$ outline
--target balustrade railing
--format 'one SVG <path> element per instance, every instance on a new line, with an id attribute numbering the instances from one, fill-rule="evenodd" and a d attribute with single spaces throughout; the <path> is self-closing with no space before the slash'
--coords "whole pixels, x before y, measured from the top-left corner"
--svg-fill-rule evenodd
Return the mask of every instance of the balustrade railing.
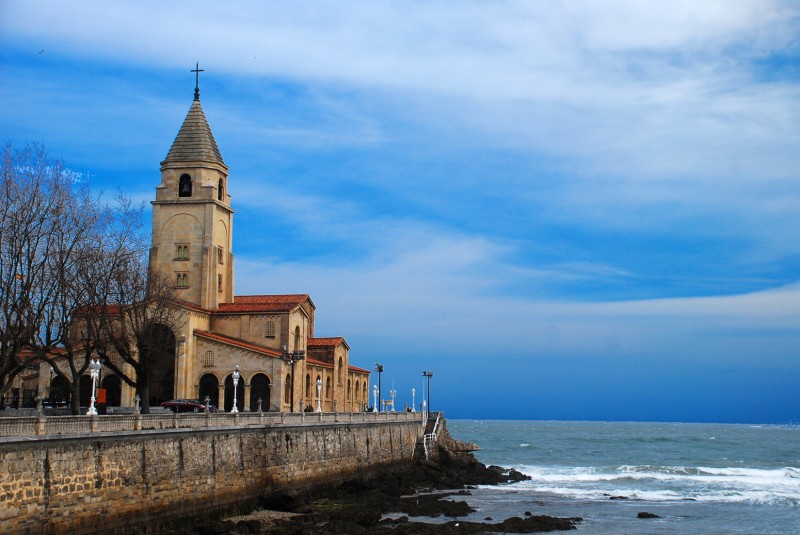
<path id="1" fill-rule="evenodd" d="M 120 414 L 85 416 L 49 416 L 42 414 L 31 417 L 0 417 L 0 442 L 6 437 L 25 437 L 41 435 L 70 435 L 105 432 L 130 432 L 142 430 L 155 430 L 239 426 L 267 426 L 290 425 L 338 424 L 393 421 L 423 421 L 420 413 L 404 412 L 308 413 L 247 412 L 233 413 L 218 412 L 214 413 L 138 414 Z"/>

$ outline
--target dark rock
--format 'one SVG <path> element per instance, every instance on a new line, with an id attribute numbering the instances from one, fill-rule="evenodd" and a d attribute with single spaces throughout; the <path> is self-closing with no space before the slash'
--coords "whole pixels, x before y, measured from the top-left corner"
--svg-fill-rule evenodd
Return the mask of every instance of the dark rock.
<path id="1" fill-rule="evenodd" d="M 306 492 L 277 494 L 261 504 L 267 508 L 304 513 L 270 527 L 270 535 L 329 534 L 366 535 L 429 535 L 511 533 L 527 533 L 574 529 L 579 518 L 562 519 L 548 516 L 535 516 L 526 511 L 526 518 L 512 517 L 498 523 L 491 523 L 491 516 L 484 523 L 458 520 L 442 523 L 412 522 L 408 517 L 421 516 L 462 518 L 475 510 L 465 501 L 453 501 L 452 496 L 469 496 L 466 485 L 498 485 L 530 479 L 522 473 L 497 466 L 485 466 L 469 453 L 452 451 L 440 442 L 435 463 L 424 459 L 416 459 L 411 469 L 382 474 L 380 479 L 361 479 L 348 482 L 335 488 L 316 489 Z M 404 513 L 401 518 L 381 520 L 382 516 L 391 513 Z"/>
<path id="2" fill-rule="evenodd" d="M 532 516 L 532 513 L 529 511 L 525 511 L 524 516 Z"/>
<path id="3" fill-rule="evenodd" d="M 627 500 L 630 499 L 626 496 L 612 496 L 608 499 L 613 500 Z"/>
<path id="4" fill-rule="evenodd" d="M 643 519 L 660 518 L 662 518 L 661 517 L 655 514 L 647 512 L 640 512 L 637 514 L 637 518 Z"/>

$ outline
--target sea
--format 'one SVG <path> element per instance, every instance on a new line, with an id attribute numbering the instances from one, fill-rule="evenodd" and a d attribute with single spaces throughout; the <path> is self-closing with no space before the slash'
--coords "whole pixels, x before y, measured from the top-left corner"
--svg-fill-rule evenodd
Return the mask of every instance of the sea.
<path id="1" fill-rule="evenodd" d="M 733 425 L 729 424 L 463 420 L 447 420 L 448 431 L 458 440 L 477 443 L 481 449 L 474 454 L 484 464 L 514 468 L 531 477 L 530 481 L 498 486 L 479 486 L 464 499 L 478 511 L 463 519 L 481 522 L 488 517 L 497 522 L 511 516 L 540 515 L 583 518 L 575 532 L 581 535 L 610 534 L 732 534 L 800 534 L 800 425 Z M 655 514 L 658 518 L 637 518 L 640 512 Z"/>

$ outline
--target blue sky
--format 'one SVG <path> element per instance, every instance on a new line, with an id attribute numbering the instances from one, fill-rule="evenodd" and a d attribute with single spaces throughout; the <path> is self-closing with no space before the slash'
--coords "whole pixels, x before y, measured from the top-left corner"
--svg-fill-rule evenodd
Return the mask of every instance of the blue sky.
<path id="1" fill-rule="evenodd" d="M 317 336 L 346 336 L 354 364 L 372 368 L 376 360 L 385 365 L 384 390 L 394 383 L 399 403 L 421 400 L 422 370 L 432 369 L 431 406 L 457 418 L 495 418 L 783 422 L 800 420 L 800 6 L 793 1 L 657 2 L 629 1 L 565 2 L 53 2 L 0 0 L 0 132 L 14 143 L 40 142 L 110 197 L 118 190 L 143 201 L 152 200 L 163 160 L 192 102 L 195 62 L 201 62 L 201 102 L 231 174 L 229 188 L 235 210 L 236 294 L 309 292 L 317 307 Z"/>

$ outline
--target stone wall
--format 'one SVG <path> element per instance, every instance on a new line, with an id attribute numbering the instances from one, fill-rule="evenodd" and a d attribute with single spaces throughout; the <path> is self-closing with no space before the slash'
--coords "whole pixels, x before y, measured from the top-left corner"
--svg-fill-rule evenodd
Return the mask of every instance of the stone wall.
<path id="1" fill-rule="evenodd" d="M 275 492 L 330 484 L 407 466 L 422 428 L 420 421 L 399 421 L 296 425 L 231 428 L 181 429 L 79 436 L 67 438 L 51 436 L 0 442 L 0 533 L 30 534 L 47 533 L 131 533 L 175 519 L 226 508 Z"/>

